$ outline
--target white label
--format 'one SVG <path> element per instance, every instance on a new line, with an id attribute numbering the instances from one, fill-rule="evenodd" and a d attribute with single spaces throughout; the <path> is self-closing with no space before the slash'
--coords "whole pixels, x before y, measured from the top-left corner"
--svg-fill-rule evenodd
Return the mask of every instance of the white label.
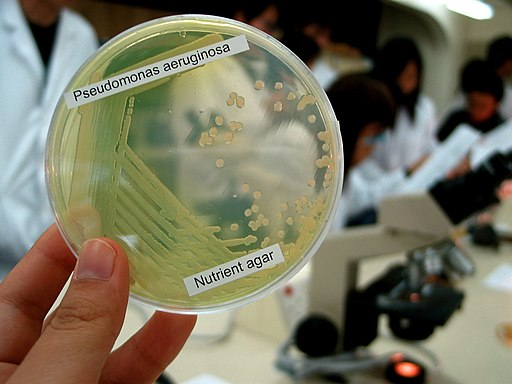
<path id="1" fill-rule="evenodd" d="M 185 285 L 190 296 L 192 296 L 216 287 L 223 285 L 254 273 L 271 267 L 285 261 L 278 243 L 265 248 L 207 270 L 201 272 L 188 277 L 184 278 Z"/>
<path id="2" fill-rule="evenodd" d="M 151 64 L 141 67 L 65 93 L 64 96 L 68 108 L 73 108 L 129 89 L 194 68 L 219 59 L 240 53 L 249 49 L 245 34 L 224 41 L 207 46 Z"/>

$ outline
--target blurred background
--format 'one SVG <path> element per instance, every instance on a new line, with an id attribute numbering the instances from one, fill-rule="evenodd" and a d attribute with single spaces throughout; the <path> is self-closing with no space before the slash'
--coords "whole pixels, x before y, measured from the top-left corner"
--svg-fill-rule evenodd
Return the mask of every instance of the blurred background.
<path id="1" fill-rule="evenodd" d="M 487 44 L 495 37 L 512 33 L 512 0 L 486 0 L 485 4 L 491 6 L 492 13 L 489 19 L 478 19 L 460 14 L 449 9 L 448 5 L 455 2 L 444 0 L 368 0 L 332 2 L 318 0 L 313 3 L 316 8 L 310 9 L 291 2 L 288 10 L 286 4 L 280 19 L 283 23 L 303 17 L 321 17 L 333 27 L 332 38 L 338 42 L 348 44 L 358 49 L 366 56 L 370 56 L 378 45 L 395 35 L 405 35 L 414 39 L 418 44 L 424 59 L 424 92 L 434 100 L 438 111 L 443 111 L 453 98 L 458 85 L 458 75 L 463 64 L 471 57 L 484 57 Z M 95 27 L 101 39 L 105 41 L 132 26 L 151 19 L 179 13 L 204 13 L 230 17 L 233 5 L 231 2 L 217 2 L 195 1 L 193 5 L 162 0 L 77 0 L 75 8 L 85 16 Z M 478 9 L 476 17 L 487 17 L 484 11 Z"/>

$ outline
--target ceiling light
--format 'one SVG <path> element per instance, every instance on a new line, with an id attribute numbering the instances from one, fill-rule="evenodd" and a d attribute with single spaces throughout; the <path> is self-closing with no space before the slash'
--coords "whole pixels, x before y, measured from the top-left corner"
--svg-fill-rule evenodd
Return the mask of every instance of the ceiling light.
<path id="1" fill-rule="evenodd" d="M 466 16 L 474 19 L 481 20 L 489 19 L 493 17 L 494 11 L 493 7 L 489 4 L 483 1 L 479 0 L 448 0 L 446 3 L 447 8 L 453 11 Z"/>

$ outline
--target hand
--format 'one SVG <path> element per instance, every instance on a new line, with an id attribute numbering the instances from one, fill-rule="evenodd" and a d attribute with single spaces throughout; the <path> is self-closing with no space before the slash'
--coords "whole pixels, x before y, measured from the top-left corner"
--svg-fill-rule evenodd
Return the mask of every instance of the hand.
<path id="1" fill-rule="evenodd" d="M 512 179 L 507 179 L 502 182 L 498 189 L 497 194 L 497 195 L 500 200 L 501 201 L 508 200 L 512 198 Z"/>
<path id="2" fill-rule="evenodd" d="M 452 179 L 463 176 L 464 175 L 470 171 L 471 171 L 471 162 L 469 156 L 465 156 L 455 167 L 450 170 L 446 176 L 447 179 Z"/>
<path id="3" fill-rule="evenodd" d="M 131 384 L 153 383 L 178 354 L 191 333 L 196 321 L 196 315 L 180 315 L 156 311 L 146 324 L 123 345 L 113 352 L 113 346 L 122 327 L 128 302 L 129 288 L 129 269 L 126 255 L 120 246 L 112 240 L 105 238 L 88 240 L 83 246 L 78 262 L 65 243 L 54 224 L 41 237 L 27 254 L 0 284 L 0 383 L 46 383 L 50 384 L 71 383 L 116 383 Z M 67 291 L 59 305 L 51 315 L 47 314 L 73 271 Z"/>

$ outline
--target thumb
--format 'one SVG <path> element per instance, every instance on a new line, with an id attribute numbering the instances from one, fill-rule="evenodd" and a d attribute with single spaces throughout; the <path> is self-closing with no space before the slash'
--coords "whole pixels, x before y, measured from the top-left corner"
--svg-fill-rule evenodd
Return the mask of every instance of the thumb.
<path id="1" fill-rule="evenodd" d="M 129 282 L 128 260 L 122 248 L 112 240 L 104 238 L 90 239 L 84 243 L 69 287 L 59 306 L 48 320 L 40 338 L 17 370 L 13 378 L 15 382 L 58 383 L 62 382 L 81 383 L 97 383 L 123 323 L 128 300 Z"/>

